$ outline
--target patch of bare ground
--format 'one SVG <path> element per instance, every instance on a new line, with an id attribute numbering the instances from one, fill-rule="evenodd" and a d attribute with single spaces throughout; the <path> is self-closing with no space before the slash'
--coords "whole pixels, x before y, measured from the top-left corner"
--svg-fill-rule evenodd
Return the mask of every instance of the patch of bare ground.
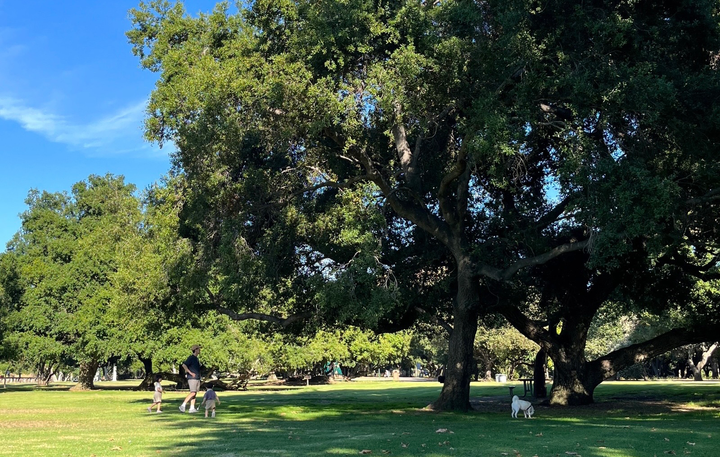
<path id="1" fill-rule="evenodd" d="M 650 397 L 642 397 L 630 399 L 624 397 L 604 399 L 588 405 L 576 406 L 550 406 L 545 399 L 541 400 L 530 398 L 525 398 L 532 403 L 536 411 L 536 415 L 541 415 L 543 411 L 553 414 L 557 411 L 571 411 L 575 414 L 580 415 L 602 413 L 609 415 L 624 415 L 641 414 L 646 415 L 700 411 L 720 411 L 720 406 L 706 406 L 683 402 L 676 402 Z M 506 396 L 489 396 L 485 397 L 472 398 L 470 402 L 474 410 L 481 412 L 504 413 L 511 413 L 511 399 Z"/>

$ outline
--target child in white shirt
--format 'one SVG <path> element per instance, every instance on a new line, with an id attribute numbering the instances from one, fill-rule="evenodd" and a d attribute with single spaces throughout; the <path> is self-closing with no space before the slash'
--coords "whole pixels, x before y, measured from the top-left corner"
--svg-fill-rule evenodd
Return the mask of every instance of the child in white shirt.
<path id="1" fill-rule="evenodd" d="M 162 395 L 163 391 L 161 383 L 163 377 L 159 374 L 155 376 L 154 391 L 153 402 L 151 406 L 147 408 L 147 412 L 152 412 L 152 408 L 157 405 L 156 413 L 162 413 L 161 409 Z"/>

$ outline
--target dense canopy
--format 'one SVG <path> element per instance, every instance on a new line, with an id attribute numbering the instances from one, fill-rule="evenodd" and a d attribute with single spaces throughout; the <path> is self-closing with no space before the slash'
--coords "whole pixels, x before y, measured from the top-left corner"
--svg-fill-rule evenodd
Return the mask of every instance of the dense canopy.
<path id="1" fill-rule="evenodd" d="M 676 278 L 683 285 L 663 307 L 697 304 L 691 279 L 715 267 L 720 126 L 720 30 L 717 1 L 526 1 L 453 1 L 347 0 L 331 2 L 258 0 L 233 15 L 222 3 L 211 14 L 190 18 L 179 5 L 156 1 L 132 11 L 134 28 L 127 34 L 143 65 L 161 77 L 150 101 L 146 129 L 149 140 L 176 145 L 175 165 L 187 174 L 188 191 L 183 214 L 184 234 L 197 242 L 200 287 L 196 300 L 237 315 L 310 316 L 361 321 L 377 327 L 401 327 L 421 316 L 452 321 L 448 374 L 437 408 L 467 409 L 474 337 L 479 315 L 496 309 L 570 371 L 586 363 L 581 353 L 562 362 L 562 338 L 583 342 L 591 318 L 608 299 L 644 307 L 642 292 Z M 561 378 L 553 391 L 566 400 L 586 402 L 595 383 Z"/>

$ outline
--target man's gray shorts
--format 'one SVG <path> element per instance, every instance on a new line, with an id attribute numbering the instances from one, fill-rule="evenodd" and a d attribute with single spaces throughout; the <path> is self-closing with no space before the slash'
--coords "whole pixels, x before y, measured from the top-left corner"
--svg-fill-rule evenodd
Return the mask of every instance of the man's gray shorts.
<path id="1" fill-rule="evenodd" d="M 194 392 L 196 393 L 199 391 L 200 387 L 201 381 L 197 379 L 190 379 L 188 380 L 189 388 L 190 392 Z"/>

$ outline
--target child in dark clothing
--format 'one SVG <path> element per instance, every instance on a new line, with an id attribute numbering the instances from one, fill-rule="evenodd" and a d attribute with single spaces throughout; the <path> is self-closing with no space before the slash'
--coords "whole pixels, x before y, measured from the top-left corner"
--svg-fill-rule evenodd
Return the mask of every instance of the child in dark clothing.
<path id="1" fill-rule="evenodd" d="M 209 417 L 208 416 L 208 412 L 211 411 L 211 417 L 215 418 L 215 412 L 216 404 L 219 405 L 220 401 L 216 393 L 212 388 L 208 388 L 204 395 L 203 394 L 202 404 L 205 408 L 205 418 Z"/>

